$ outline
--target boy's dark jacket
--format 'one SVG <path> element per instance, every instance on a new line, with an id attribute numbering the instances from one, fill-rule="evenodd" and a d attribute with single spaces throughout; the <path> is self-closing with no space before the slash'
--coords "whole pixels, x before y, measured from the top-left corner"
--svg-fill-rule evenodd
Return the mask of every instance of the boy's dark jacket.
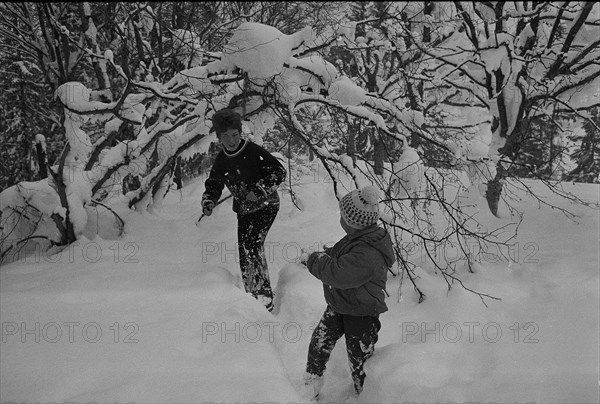
<path id="1" fill-rule="evenodd" d="M 345 236 L 332 247 L 324 252 L 311 253 L 307 261 L 307 267 L 312 274 L 323 282 L 324 293 L 326 302 L 335 312 L 357 316 L 374 316 L 387 311 L 384 292 L 388 269 L 395 261 L 394 252 L 390 236 L 387 231 L 375 224 L 366 228 Z"/>
<path id="2" fill-rule="evenodd" d="M 210 199 L 216 204 L 220 198 L 224 185 L 228 188 L 233 196 L 233 211 L 239 214 L 246 214 L 254 212 L 269 205 L 279 205 L 279 199 L 277 191 L 278 185 L 286 178 L 286 170 L 276 158 L 260 146 L 244 139 L 237 150 L 229 153 L 224 149 L 217 154 L 208 179 L 205 182 L 205 190 L 202 200 Z M 251 201 L 246 199 L 251 190 L 258 197 L 258 201 Z"/>

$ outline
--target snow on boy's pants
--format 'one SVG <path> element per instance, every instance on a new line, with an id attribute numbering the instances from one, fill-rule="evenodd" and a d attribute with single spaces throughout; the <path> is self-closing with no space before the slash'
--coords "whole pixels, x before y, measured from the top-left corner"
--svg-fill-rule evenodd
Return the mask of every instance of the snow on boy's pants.
<path id="1" fill-rule="evenodd" d="M 279 205 L 270 205 L 260 210 L 247 214 L 238 214 L 238 243 L 240 267 L 246 292 L 250 293 L 265 305 L 270 312 L 273 307 L 273 294 L 270 282 L 266 257 L 265 258 L 264 244 L 267 234 L 274 221 L 279 209 Z"/>
<path id="2" fill-rule="evenodd" d="M 333 311 L 328 305 L 312 336 L 309 347 L 306 371 L 311 374 L 320 376 L 324 374 L 327 363 L 337 341 L 345 334 L 347 352 L 355 390 L 358 395 L 362 392 L 365 376 L 363 368 L 365 361 L 373 355 L 375 345 L 378 339 L 378 332 L 382 326 L 377 316 L 356 316 L 340 314 Z"/>

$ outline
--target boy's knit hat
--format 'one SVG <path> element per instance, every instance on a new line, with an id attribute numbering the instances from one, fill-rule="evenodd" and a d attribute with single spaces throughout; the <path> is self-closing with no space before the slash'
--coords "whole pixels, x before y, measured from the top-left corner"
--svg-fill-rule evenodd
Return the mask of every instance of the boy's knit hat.
<path id="1" fill-rule="evenodd" d="M 341 217 L 351 228 L 362 229 L 376 223 L 379 218 L 379 190 L 374 186 L 367 186 L 359 190 L 354 190 L 345 195 L 340 201 L 339 205 Z"/>

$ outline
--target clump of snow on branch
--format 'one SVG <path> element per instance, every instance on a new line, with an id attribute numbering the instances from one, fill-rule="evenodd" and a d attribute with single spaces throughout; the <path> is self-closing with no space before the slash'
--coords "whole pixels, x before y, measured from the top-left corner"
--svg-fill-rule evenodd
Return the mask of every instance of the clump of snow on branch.
<path id="1" fill-rule="evenodd" d="M 336 31 L 336 34 L 342 38 L 342 39 L 347 40 L 352 42 L 355 41 L 356 29 L 357 22 L 345 22 L 340 24 Z"/>
<path id="2" fill-rule="evenodd" d="M 319 55 L 313 55 L 297 59 L 293 57 L 289 60 L 289 64 L 290 68 L 301 68 L 309 71 L 314 74 L 309 76 L 306 82 L 302 84 L 309 86 L 316 84 L 315 75 L 321 79 L 324 87 L 328 88 L 331 84 L 340 74 L 336 66 L 329 62 Z M 318 91 L 312 91 L 318 94 Z"/>
<path id="3" fill-rule="evenodd" d="M 54 189 L 46 180 L 36 182 L 22 182 L 16 185 L 6 189 L 0 193 L 0 210 L 4 212 L 8 208 L 14 208 L 29 205 L 48 217 L 56 213 L 63 217 L 65 213 L 64 209 L 60 208 L 60 201 L 58 196 Z"/>
<path id="4" fill-rule="evenodd" d="M 34 237 L 39 236 L 44 237 L 53 242 L 59 242 L 61 238 L 60 232 L 51 218 L 54 214 L 63 219 L 66 215 L 66 210 L 61 207 L 60 198 L 47 179 L 36 182 L 23 182 L 3 190 L 0 194 L 0 209 L 3 219 L 3 225 L 0 231 L 3 243 L 3 249 L 8 246 L 21 240 L 26 237 Z M 28 215 L 37 216 L 35 228 L 31 228 L 31 222 L 24 220 L 21 216 L 22 212 L 28 212 Z"/>
<path id="5" fill-rule="evenodd" d="M 276 28 L 258 23 L 248 22 L 240 25 L 234 32 L 228 44 L 224 47 L 222 61 L 232 70 L 238 68 L 248 73 L 251 79 L 268 79 L 282 72 L 285 63 L 292 55 L 292 50 L 306 40 L 310 40 L 313 35 L 311 27 L 309 27 L 293 35 L 285 35 Z"/>
<path id="6" fill-rule="evenodd" d="M 253 141 L 258 144 L 262 144 L 262 139 L 268 130 L 273 128 L 275 125 L 275 120 L 272 114 L 266 111 L 261 111 L 260 113 L 252 116 L 248 122 L 246 123 L 250 130 L 253 135 Z"/>
<path id="7" fill-rule="evenodd" d="M 177 59 L 186 66 L 193 67 L 201 65 L 203 60 L 202 54 L 204 51 L 200 44 L 198 35 L 190 31 L 182 29 L 178 29 L 173 36 L 173 49 Z"/>
<path id="8" fill-rule="evenodd" d="M 335 66 L 318 55 L 312 55 L 307 57 L 301 58 L 290 57 L 287 63 L 288 68 L 284 68 L 280 75 L 274 76 L 274 81 L 277 86 L 277 90 L 281 101 L 289 103 L 297 101 L 303 91 L 309 91 L 316 95 L 320 94 L 322 90 L 328 90 L 331 84 L 340 74 Z"/>
<path id="9" fill-rule="evenodd" d="M 343 75 L 340 79 L 331 84 L 329 91 L 330 98 L 339 102 L 343 105 L 357 106 L 363 103 L 367 94 L 366 90 L 355 84 L 352 80 Z"/>
<path id="10" fill-rule="evenodd" d="M 393 177 L 392 183 L 394 192 L 398 198 L 405 198 L 413 196 L 420 191 L 427 181 L 424 176 L 425 170 L 423 162 L 417 151 L 413 148 L 405 145 L 402 153 L 397 162 L 392 165 Z"/>
<path id="11" fill-rule="evenodd" d="M 371 180 L 366 176 L 364 171 L 358 168 L 354 163 L 353 159 L 348 154 L 339 154 L 332 152 L 325 147 L 319 147 L 315 150 L 320 156 L 340 167 L 342 171 L 348 174 L 352 177 L 353 181 L 357 188 L 361 188 L 369 185 L 373 185 Z M 341 199 L 349 189 L 344 190 L 344 189 L 339 188 L 336 190 L 338 199 Z"/>
<path id="12" fill-rule="evenodd" d="M 64 173 L 63 177 L 67 176 L 71 177 L 63 180 L 66 186 L 66 193 L 69 210 L 69 218 L 73 226 L 75 234 L 78 235 L 82 233 L 87 223 L 88 218 L 85 206 L 91 201 L 92 195 L 92 185 L 87 177 L 87 173 L 80 166 L 71 166 L 64 169 L 70 171 Z"/>
<path id="13" fill-rule="evenodd" d="M 143 102 L 146 98 L 146 94 L 129 94 L 126 98 L 119 112 L 122 117 L 127 120 L 133 122 L 137 124 L 142 124 L 144 116 L 145 110 L 145 106 Z"/>
<path id="14" fill-rule="evenodd" d="M 92 145 L 88 135 L 81 129 L 81 125 L 88 119 L 84 116 L 80 116 L 72 112 L 71 109 L 78 109 L 79 106 L 87 104 L 90 99 L 90 90 L 82 84 L 78 82 L 69 82 L 60 86 L 56 91 L 56 95 L 65 107 L 65 119 L 64 124 L 67 141 L 70 147 L 69 158 L 66 162 L 72 164 L 78 162 L 82 162 L 91 154 Z"/>

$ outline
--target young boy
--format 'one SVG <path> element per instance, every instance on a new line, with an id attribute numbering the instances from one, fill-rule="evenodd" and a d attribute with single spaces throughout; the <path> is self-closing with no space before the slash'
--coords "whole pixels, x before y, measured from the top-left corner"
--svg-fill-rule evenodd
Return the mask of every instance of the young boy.
<path id="1" fill-rule="evenodd" d="M 277 191 L 279 184 L 283 182 L 286 176 L 286 170 L 278 160 L 262 147 L 241 138 L 242 127 L 240 115 L 231 109 L 223 109 L 213 115 L 212 124 L 218 138 L 224 149 L 219 152 L 212 167 L 209 177 L 205 182 L 205 190 L 201 202 L 204 215 L 210 216 L 226 185 L 233 196 L 233 211 L 237 213 L 238 225 L 238 246 L 240 267 L 246 292 L 250 293 L 271 312 L 273 308 L 273 293 L 269 278 L 267 262 L 264 251 L 265 238 L 278 212 L 280 201 Z"/>
<path id="2" fill-rule="evenodd" d="M 377 225 L 379 214 L 378 203 L 379 199 L 377 187 L 369 186 L 358 190 L 354 190 L 340 200 L 340 224 L 347 234 L 332 247 L 322 252 L 315 252 L 309 255 L 305 263 L 312 275 L 322 281 L 327 308 L 313 333 L 309 347 L 304 381 L 311 399 L 317 399 L 323 384 L 323 377 L 328 359 L 337 341 L 345 334 L 346 345 L 355 392 L 357 396 L 362 392 L 365 376 L 363 368 L 366 360 L 372 356 L 380 327 L 379 315 L 387 310 L 384 293 L 388 268 L 396 261 L 391 239 L 387 231 Z"/>

